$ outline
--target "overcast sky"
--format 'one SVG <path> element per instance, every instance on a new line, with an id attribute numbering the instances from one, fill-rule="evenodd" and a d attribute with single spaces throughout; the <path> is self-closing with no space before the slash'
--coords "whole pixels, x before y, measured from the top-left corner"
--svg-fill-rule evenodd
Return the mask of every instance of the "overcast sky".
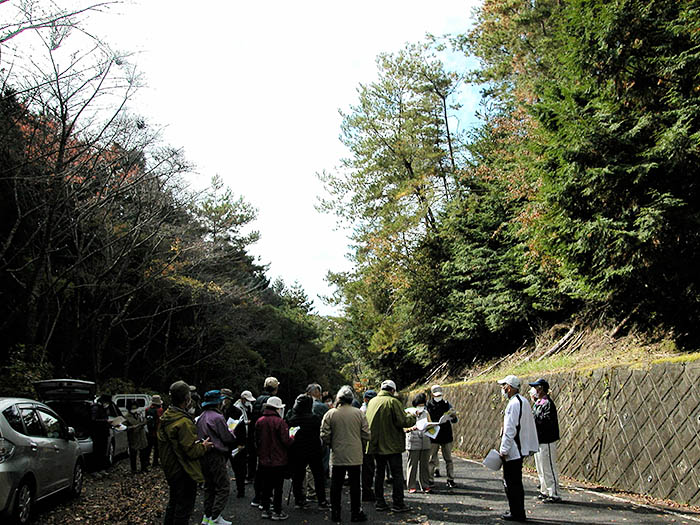
<path id="1" fill-rule="evenodd" d="M 318 314 L 334 313 L 316 297 L 331 293 L 324 280 L 327 270 L 348 270 L 346 231 L 335 231 L 335 217 L 319 214 L 313 206 L 324 191 L 315 174 L 325 169 L 332 170 L 345 153 L 338 139 L 340 131 L 339 109 L 347 110 L 356 100 L 356 87 L 376 79 L 375 57 L 380 53 L 398 51 L 405 43 L 421 41 L 427 32 L 438 35 L 466 30 L 475 0 L 423 0 L 285 1 L 251 2 L 225 1 L 135 0 L 95 20 L 98 32 L 118 50 L 135 52 L 134 61 L 142 72 L 147 86 L 133 102 L 131 110 L 144 115 L 151 124 L 167 127 L 164 138 L 171 146 L 184 148 L 186 157 L 197 166 L 190 183 L 201 189 L 217 173 L 233 191 L 259 209 L 255 226 L 262 238 L 251 250 L 263 264 L 269 264 L 269 278 L 282 277 L 288 285 L 298 281 L 314 301 Z"/>

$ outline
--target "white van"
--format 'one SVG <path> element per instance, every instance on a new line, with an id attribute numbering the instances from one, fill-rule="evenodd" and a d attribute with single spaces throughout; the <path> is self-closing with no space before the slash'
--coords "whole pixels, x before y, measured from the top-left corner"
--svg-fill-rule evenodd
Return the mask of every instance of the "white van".
<path id="1" fill-rule="evenodd" d="M 127 405 L 129 401 L 134 400 L 137 405 L 139 413 L 144 414 L 146 409 L 151 405 L 151 395 L 143 393 L 139 394 L 116 394 L 111 397 L 123 415 L 127 415 Z"/>

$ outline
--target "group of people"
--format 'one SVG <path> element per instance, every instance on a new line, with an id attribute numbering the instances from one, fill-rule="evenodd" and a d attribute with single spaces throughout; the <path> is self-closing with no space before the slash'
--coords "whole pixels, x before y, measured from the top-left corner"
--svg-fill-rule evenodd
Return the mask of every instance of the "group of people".
<path id="1" fill-rule="evenodd" d="M 204 508 L 203 525 L 232 523 L 222 516 L 230 493 L 229 462 L 235 475 L 238 498 L 244 498 L 246 482 L 253 481 L 254 495 L 251 504 L 261 510 L 261 518 L 279 521 L 289 518 L 283 507 L 284 478 L 291 478 L 295 509 L 307 509 L 314 497 L 319 508 L 330 508 L 332 522 L 341 522 L 343 484 L 350 485 L 350 522 L 368 521 L 361 502 L 373 502 L 376 510 L 399 512 L 410 510 L 404 499 L 404 491 L 431 493 L 439 473 L 439 453 L 445 462 L 447 487 L 455 487 L 454 464 L 452 458 L 453 424 L 457 422 L 457 413 L 445 398 L 441 385 L 432 385 L 429 395 L 418 393 L 407 410 L 399 399 L 394 381 L 384 380 L 378 392 L 370 389 L 364 392 L 362 405 L 356 398 L 354 389 L 347 385 L 340 388 L 331 403 L 324 402 L 321 386 L 313 382 L 295 400 L 290 410 L 277 394 L 280 383 L 275 377 L 267 377 L 257 399 L 246 389 L 236 400 L 229 389 L 210 390 L 203 395 L 197 417 L 192 411 L 192 389 L 182 380 L 170 386 L 171 407 L 160 413 L 156 439 L 163 469 L 170 488 L 170 496 L 165 515 L 165 524 L 187 524 L 193 512 L 198 484 L 204 485 Z M 502 519 L 518 521 L 525 520 L 522 460 L 534 452 L 540 480 L 540 498 L 548 502 L 559 501 L 555 460 L 555 443 L 559 439 L 555 405 L 547 396 L 548 384 L 542 379 L 532 384 L 533 408 L 520 392 L 520 379 L 509 375 L 499 382 L 508 401 L 499 453 L 503 461 L 504 484 L 510 510 Z M 385 477 L 392 487 L 390 504 L 384 492 Z M 403 452 L 407 451 L 407 479 L 404 479 Z M 328 477 L 330 481 L 330 498 L 325 497 Z"/>

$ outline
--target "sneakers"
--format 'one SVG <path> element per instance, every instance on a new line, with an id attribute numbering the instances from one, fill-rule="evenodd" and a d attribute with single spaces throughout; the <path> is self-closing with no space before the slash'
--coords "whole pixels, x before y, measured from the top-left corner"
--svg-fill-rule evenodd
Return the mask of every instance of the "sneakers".
<path id="1" fill-rule="evenodd" d="M 297 509 L 304 509 L 308 508 L 310 504 L 309 503 L 307 500 L 302 500 L 300 501 L 295 503 L 294 508 Z"/>
<path id="2" fill-rule="evenodd" d="M 559 503 L 562 501 L 560 496 L 547 496 L 546 497 L 542 499 L 543 503 Z"/>
<path id="3" fill-rule="evenodd" d="M 409 490 L 408 488 L 408 493 L 413 494 L 417 492 L 418 491 L 414 488 L 410 488 Z"/>
<path id="4" fill-rule="evenodd" d="M 385 511 L 389 510 L 390 507 L 389 506 L 386 502 L 377 502 L 375 505 L 375 510 L 380 511 Z"/>
<path id="5" fill-rule="evenodd" d="M 269 510 L 265 510 L 263 509 L 261 513 L 261 519 L 270 519 L 272 515 Z"/>
<path id="6" fill-rule="evenodd" d="M 253 499 L 250 504 L 250 505 L 254 507 L 258 507 L 260 506 L 260 502 L 254 499 Z"/>
<path id="7" fill-rule="evenodd" d="M 288 519 L 290 517 L 283 511 L 278 512 L 280 513 L 274 512 L 272 514 L 271 519 L 275 521 L 279 521 Z"/>
<path id="8" fill-rule="evenodd" d="M 538 496 L 537 494 L 536 499 L 540 500 L 544 500 L 550 496 L 547 495 L 542 493 L 538 493 Z"/>
<path id="9" fill-rule="evenodd" d="M 454 480 L 452 480 L 448 479 L 446 483 L 447 487 L 450 488 L 455 488 L 456 484 L 455 484 Z"/>
<path id="10" fill-rule="evenodd" d="M 216 519 L 210 518 L 210 525 L 232 525 L 232 522 L 224 519 L 223 515 L 219 515 Z"/>
<path id="11" fill-rule="evenodd" d="M 326 509 L 330 508 L 330 506 L 328 502 L 324 500 L 318 503 L 318 507 L 321 509 Z"/>
<path id="12" fill-rule="evenodd" d="M 428 494 L 433 492 L 433 488 L 430 486 L 426 486 L 423 490 L 424 493 Z"/>
<path id="13" fill-rule="evenodd" d="M 368 518 L 366 514 L 361 510 L 360 512 L 351 516 L 351 522 L 364 522 L 368 520 Z"/>
<path id="14" fill-rule="evenodd" d="M 391 511 L 397 513 L 401 513 L 410 511 L 411 509 L 410 507 L 404 504 L 402 505 L 394 505 L 391 507 Z"/>

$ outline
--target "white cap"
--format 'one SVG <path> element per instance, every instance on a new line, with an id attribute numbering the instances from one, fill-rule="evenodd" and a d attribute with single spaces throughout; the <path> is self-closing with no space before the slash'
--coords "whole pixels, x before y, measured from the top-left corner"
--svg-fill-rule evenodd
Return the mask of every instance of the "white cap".
<path id="1" fill-rule="evenodd" d="M 285 406 L 280 398 L 276 396 L 271 396 L 266 402 L 266 406 L 278 409 L 284 408 Z"/>
<path id="2" fill-rule="evenodd" d="M 443 394 L 442 387 L 439 385 L 433 385 L 431 388 L 431 393 L 432 397 L 437 398 L 441 398 Z"/>
<path id="3" fill-rule="evenodd" d="M 394 381 L 392 380 L 384 380 L 381 384 L 380 389 L 383 390 L 389 388 L 395 391 L 396 391 L 396 385 Z"/>
<path id="4" fill-rule="evenodd" d="M 498 380 L 498 384 L 507 384 L 514 388 L 519 390 L 521 386 L 521 382 L 519 378 L 514 375 L 509 375 L 504 378 L 500 380 Z"/>
<path id="5" fill-rule="evenodd" d="M 249 390 L 246 390 L 241 392 L 240 397 L 250 402 L 254 402 L 256 399 Z"/>

